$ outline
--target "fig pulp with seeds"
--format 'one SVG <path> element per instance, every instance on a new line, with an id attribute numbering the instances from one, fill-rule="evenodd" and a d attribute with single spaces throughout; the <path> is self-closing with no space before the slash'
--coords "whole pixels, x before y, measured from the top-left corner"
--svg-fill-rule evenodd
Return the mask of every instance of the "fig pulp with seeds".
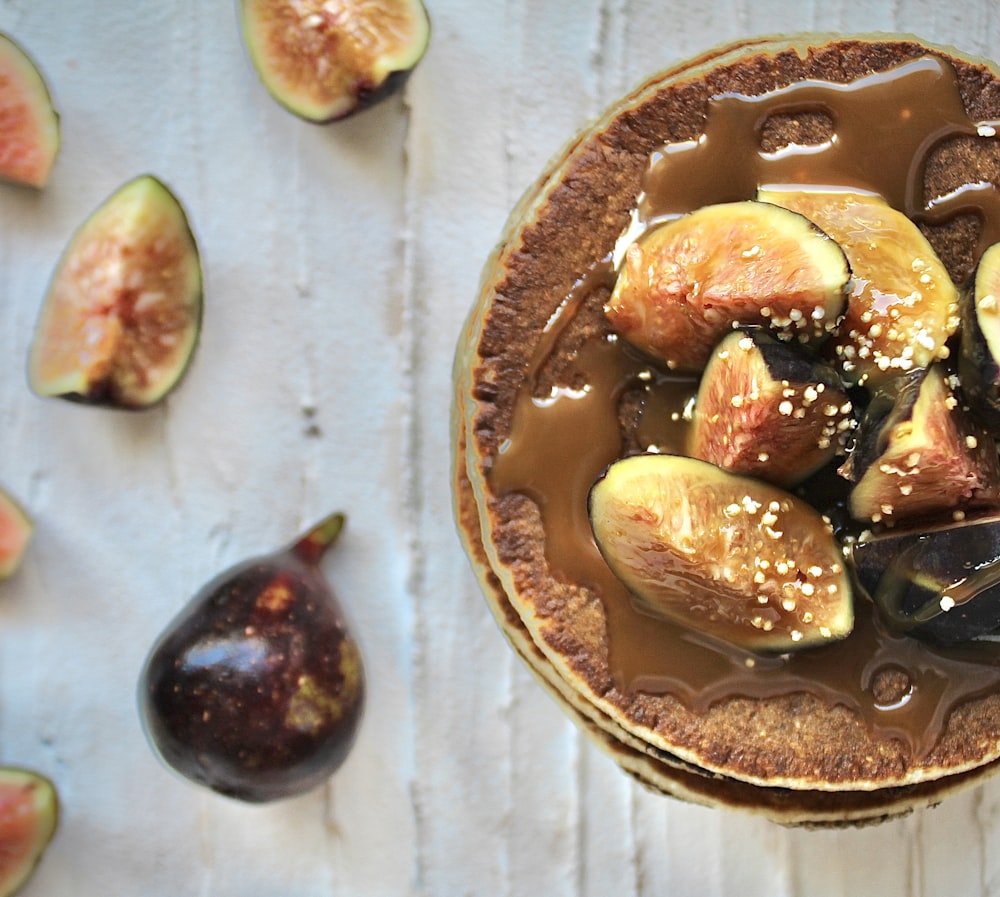
<path id="1" fill-rule="evenodd" d="M 323 784 L 344 761 L 353 745 L 362 715 L 365 689 L 361 652 L 330 585 L 319 567 L 321 556 L 338 538 L 345 518 L 337 513 L 323 521 L 284 550 L 239 564 L 208 583 L 167 627 L 150 652 L 142 674 L 139 693 L 142 718 L 148 738 L 165 763 L 189 779 L 225 795 L 249 802 L 263 802 L 293 796 Z"/>
<path id="2" fill-rule="evenodd" d="M 30 351 L 29 382 L 36 394 L 119 408 L 142 409 L 161 401 L 177 386 L 193 355 L 201 325 L 202 277 L 198 248 L 184 209 L 168 187 L 152 175 L 143 175 L 123 185 L 88 218 L 72 238 L 60 259 L 44 301 Z"/>
<path id="3" fill-rule="evenodd" d="M 803 500 L 754 478 L 731 474 L 707 462 L 679 456 L 643 454 L 613 462 L 591 491 L 589 509 L 595 539 L 607 562 L 647 612 L 673 620 L 747 650 L 782 653 L 827 643 L 845 637 L 853 627 L 853 606 L 849 579 L 828 521 Z"/>
<path id="4" fill-rule="evenodd" d="M 779 341 L 760 328 L 733 331 L 720 342 L 702 376 L 692 416 L 687 453 L 733 472 L 755 476 L 783 487 L 794 486 L 842 452 L 853 425 L 853 406 L 836 373 L 828 365 L 792 344 Z"/>
<path id="5" fill-rule="evenodd" d="M 39 68 L 22 47 L 8 35 L 0 33 L 0 120 L 3 124 L 0 130 L 0 179 L 40 188 L 46 185 L 60 146 L 60 123 L 49 89 Z"/>
<path id="6" fill-rule="evenodd" d="M 625 339 L 676 371 L 701 371 L 718 341 L 737 324 L 757 324 L 771 328 L 780 338 L 814 344 L 824 341 L 844 307 L 849 271 L 843 250 L 805 218 L 770 203 L 747 201 L 707 206 L 658 226 L 628 247 L 606 313 L 612 327 Z"/>
<path id="7" fill-rule="evenodd" d="M 322 123 L 344 118 L 382 99 L 398 89 L 425 54 L 430 36 L 430 22 L 422 0 L 246 0 L 240 0 L 239 7 L 243 38 L 255 70 L 269 93 L 286 109 L 309 122 Z"/>

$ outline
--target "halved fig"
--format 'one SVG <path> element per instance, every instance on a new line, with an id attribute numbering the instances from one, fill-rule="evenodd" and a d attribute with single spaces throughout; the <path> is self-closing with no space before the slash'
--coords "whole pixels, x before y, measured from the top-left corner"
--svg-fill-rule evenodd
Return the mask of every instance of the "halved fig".
<path id="1" fill-rule="evenodd" d="M 959 370 L 964 393 L 975 412 L 993 433 L 1000 433 L 1000 242 L 988 248 L 981 257 L 971 278 L 970 288 L 962 295 L 962 310 L 961 350 Z"/>
<path id="2" fill-rule="evenodd" d="M 23 508 L 12 497 L 0 489 L 0 580 L 10 577 L 19 567 L 31 538 L 33 530 L 33 523 Z"/>
<path id="3" fill-rule="evenodd" d="M 681 456 L 644 454 L 615 461 L 590 491 L 590 517 L 595 539 L 610 568 L 634 595 L 638 607 L 653 615 L 672 620 L 750 651 L 783 653 L 827 643 L 845 636 L 852 630 L 854 617 L 850 583 L 828 521 L 809 505 L 781 489 L 752 478 L 731 474 L 707 462 Z"/>
<path id="4" fill-rule="evenodd" d="M 430 36 L 430 21 L 422 0 L 240 0 L 240 10 L 243 38 L 256 72 L 269 92 L 284 108 L 307 121 L 322 123 L 340 119 L 389 95 L 402 84 L 426 52 Z"/>
<path id="5" fill-rule="evenodd" d="M 936 253 L 915 224 L 877 195 L 842 191 L 768 189 L 760 191 L 757 198 L 783 206 L 803 214 L 834 239 L 844 250 L 852 270 L 851 290 L 846 313 L 831 344 L 848 383 L 875 387 L 909 370 L 925 367 L 948 356 L 947 340 L 959 329 L 958 291 Z"/>
<path id="6" fill-rule="evenodd" d="M 40 396 L 56 396 L 86 403 L 131 409 L 143 409 L 163 399 L 178 384 L 193 354 L 200 328 L 202 305 L 202 277 L 198 249 L 184 209 L 164 183 L 146 174 L 123 185 L 93 213 L 71 239 L 57 267 L 44 302 L 30 354 L 29 377 L 31 387 Z"/>
<path id="7" fill-rule="evenodd" d="M 901 521 L 932 519 L 958 512 L 997 505 L 1000 476 L 996 445 L 992 437 L 963 410 L 941 364 L 906 375 L 895 387 L 888 387 L 874 397 L 860 423 L 855 447 L 841 473 L 855 483 L 848 502 L 854 518 L 890 526 Z"/>
<path id="8" fill-rule="evenodd" d="M 771 328 L 781 339 L 817 344 L 827 337 L 843 310 L 850 272 L 844 254 L 833 241 L 802 216 L 769 203 L 749 201 L 709 205 L 658 226 L 627 247 L 612 295 L 605 310 L 612 327 L 628 341 L 677 371 L 700 371 L 718 342 L 733 326 L 755 324 Z"/>
<path id="9" fill-rule="evenodd" d="M 46 185 L 60 146 L 59 116 L 54 107 L 49 89 L 39 68 L 23 48 L 8 35 L 0 32 L 0 179 L 40 188 Z"/>
<path id="10" fill-rule="evenodd" d="M 883 617 L 893 629 L 945 644 L 954 644 L 996 632 L 1000 627 L 1000 517 L 994 515 L 924 529 L 864 536 L 853 545 L 852 556 L 858 580 L 879 608 Z"/>
<path id="11" fill-rule="evenodd" d="M 0 767 L 0 897 L 9 897 L 17 892 L 30 878 L 55 832 L 58 821 L 58 800 L 55 787 L 49 779 L 31 770 L 11 767 Z"/>
<path id="12" fill-rule="evenodd" d="M 842 452 L 854 423 L 852 403 L 834 370 L 793 344 L 781 342 L 760 328 L 734 331 L 724 338 L 710 360 L 701 380 L 693 412 L 687 453 L 735 473 L 756 476 L 787 488 L 800 482 Z"/>

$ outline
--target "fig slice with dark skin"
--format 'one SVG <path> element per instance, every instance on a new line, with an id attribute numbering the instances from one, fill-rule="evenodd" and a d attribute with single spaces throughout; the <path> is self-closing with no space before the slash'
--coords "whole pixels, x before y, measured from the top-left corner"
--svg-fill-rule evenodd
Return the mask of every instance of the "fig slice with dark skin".
<path id="1" fill-rule="evenodd" d="M 632 593 L 639 609 L 752 652 L 785 653 L 829 643 L 849 634 L 854 622 L 851 585 L 829 522 L 805 502 L 779 488 L 756 479 L 729 473 L 707 462 L 681 456 L 646 454 L 631 456 L 612 463 L 591 490 L 589 510 L 596 543 L 612 571 Z"/>
<path id="2" fill-rule="evenodd" d="M 852 558 L 858 581 L 880 610 L 882 618 L 895 630 L 946 645 L 953 645 L 1000 631 L 1000 516 L 991 515 L 919 530 L 887 531 L 878 535 L 866 534 L 852 546 Z"/>
<path id="3" fill-rule="evenodd" d="M 9 766 L 0 768 L 0 897 L 9 897 L 19 892 L 31 877 L 54 835 L 58 825 L 59 805 L 56 788 L 48 778 L 32 770 Z"/>
<path id="4" fill-rule="evenodd" d="M 194 352 L 202 322 L 202 276 L 198 249 L 184 209 L 170 190 L 154 176 L 144 175 L 126 183 L 92 213 L 72 238 L 59 261 L 41 311 L 29 358 L 29 383 L 37 395 L 59 397 L 85 403 L 127 409 L 144 409 L 162 400 L 177 386 Z"/>
<path id="5" fill-rule="evenodd" d="M 916 371 L 874 396 L 861 421 L 855 447 L 841 473 L 854 483 L 849 500 L 850 513 L 857 519 L 890 526 L 903 522 L 939 520 L 979 508 L 993 507 L 999 504 L 1000 469 L 995 441 L 962 407 L 942 364 Z"/>
<path id="6" fill-rule="evenodd" d="M 287 549 L 240 563 L 205 585 L 169 625 L 150 652 L 140 679 L 139 700 L 146 736 L 167 765 L 189 779 L 225 795 L 248 802 L 264 802 L 294 796 L 323 784 L 344 762 L 356 738 L 364 705 L 365 679 L 359 645 L 347 626 L 342 609 L 319 565 L 324 552 L 338 539 L 345 517 L 336 513 L 315 526 Z"/>
<path id="7" fill-rule="evenodd" d="M 827 338 L 843 309 L 850 272 L 842 249 L 804 217 L 769 203 L 750 201 L 709 205 L 659 225 L 627 247 L 613 292 L 604 310 L 611 325 L 623 338 L 675 371 L 700 372 L 720 339 L 737 325 L 759 325 L 769 328 L 781 338 L 815 345 Z"/>
<path id="8" fill-rule="evenodd" d="M 782 205 L 804 215 L 840 244 L 851 266 L 852 277 L 846 313 L 830 345 L 848 383 L 876 388 L 890 379 L 949 357 L 948 342 L 959 326 L 958 292 L 942 262 L 916 224 L 877 195 L 853 192 L 792 189 L 769 189 L 758 192 L 758 199 Z"/>
<path id="9" fill-rule="evenodd" d="M 13 575 L 19 567 L 32 536 L 34 525 L 27 512 L 8 494 L 0 488 L 0 580 L 6 579 Z"/>
<path id="10" fill-rule="evenodd" d="M 60 147 L 60 122 L 47 84 L 38 66 L 22 47 L 10 36 L 0 32 L 0 179 L 39 188 L 46 186 Z"/>
<path id="11" fill-rule="evenodd" d="M 834 370 L 794 344 L 779 341 L 760 328 L 735 331 L 725 337 L 711 357 L 701 380 L 693 411 L 687 454 L 710 462 L 731 472 L 754 476 L 787 488 L 799 483 L 843 451 L 854 422 L 852 403 Z"/>
<path id="12" fill-rule="evenodd" d="M 430 20 L 422 0 L 240 0 L 240 15 L 243 38 L 255 70 L 267 90 L 283 107 L 308 122 L 324 123 L 342 119 L 389 96 L 402 85 L 426 52 L 430 37 Z"/>
<path id="13" fill-rule="evenodd" d="M 993 434 L 1000 433 L 1000 242 L 991 246 L 983 253 L 972 275 L 970 287 L 963 295 L 961 300 L 962 314 L 961 347 L 959 370 L 963 390 L 972 409 Z"/>

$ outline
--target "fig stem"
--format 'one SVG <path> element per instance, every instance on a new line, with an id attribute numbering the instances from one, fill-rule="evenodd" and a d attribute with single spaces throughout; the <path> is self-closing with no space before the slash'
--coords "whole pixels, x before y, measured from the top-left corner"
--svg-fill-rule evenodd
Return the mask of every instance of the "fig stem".
<path id="1" fill-rule="evenodd" d="M 297 540 L 290 549 L 294 555 L 305 563 L 313 565 L 317 565 L 324 554 L 337 540 L 346 522 L 346 514 L 337 512 L 322 520 Z"/>

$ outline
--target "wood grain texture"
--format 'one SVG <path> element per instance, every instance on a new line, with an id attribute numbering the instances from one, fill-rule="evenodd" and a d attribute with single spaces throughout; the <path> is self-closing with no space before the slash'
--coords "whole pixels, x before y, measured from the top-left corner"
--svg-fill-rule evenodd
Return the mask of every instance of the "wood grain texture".
<path id="1" fill-rule="evenodd" d="M 1000 784 L 991 784 L 900 822 L 862 831 L 802 832 L 654 797 L 632 783 L 571 726 L 509 651 L 480 597 L 454 531 L 449 493 L 451 356 L 484 262 L 512 205 L 574 131 L 645 75 L 716 44 L 755 34 L 807 30 L 902 30 L 986 56 L 1000 46 L 1000 19 L 991 0 L 946 4 L 924 0 L 641 2 L 637 0 L 505 0 L 497 4 L 428 0 L 434 25 L 431 50 L 399 98 L 325 129 L 298 122 L 266 96 L 242 51 L 233 3 L 3 0 L 0 28 L 21 40 L 44 67 L 63 117 L 64 143 L 50 186 L 41 194 L 0 184 L 0 482 L 28 506 L 38 525 L 23 571 L 0 587 L 0 762 L 31 765 L 55 778 L 64 804 L 60 832 L 25 894 L 253 897 L 328 895 L 674 897 L 1000 894 Z M 146 747 L 135 709 L 136 677 L 152 639 L 200 583 L 235 561 L 282 545 L 319 516 L 338 508 L 349 513 L 348 530 L 325 564 L 360 636 L 371 677 L 368 711 L 355 752 L 326 789 L 270 807 L 247 807 L 203 791 L 168 773 Z M 34 398 L 25 385 L 25 357 L 46 281 L 71 231 L 121 182 L 147 170 L 164 178 L 188 208 L 206 266 L 206 312 L 201 344 L 188 378 L 163 407 L 141 415 L 122 415 Z"/>

